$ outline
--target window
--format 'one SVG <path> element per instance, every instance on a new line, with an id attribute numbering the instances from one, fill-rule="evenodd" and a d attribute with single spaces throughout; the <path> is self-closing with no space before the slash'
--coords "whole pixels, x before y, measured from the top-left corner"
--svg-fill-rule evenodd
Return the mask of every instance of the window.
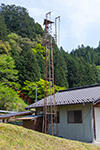
<path id="1" fill-rule="evenodd" d="M 59 121 L 59 111 L 57 111 L 57 123 L 61 123 Z"/>
<path id="2" fill-rule="evenodd" d="M 57 111 L 57 119 L 56 123 L 59 123 L 59 111 Z M 51 115 L 49 113 L 48 118 L 48 123 L 51 123 Z M 54 115 L 52 116 L 53 118 L 53 123 L 54 121 Z"/>
<path id="3" fill-rule="evenodd" d="M 82 123 L 82 110 L 78 110 L 74 111 L 67 111 L 67 119 L 68 123 Z"/>

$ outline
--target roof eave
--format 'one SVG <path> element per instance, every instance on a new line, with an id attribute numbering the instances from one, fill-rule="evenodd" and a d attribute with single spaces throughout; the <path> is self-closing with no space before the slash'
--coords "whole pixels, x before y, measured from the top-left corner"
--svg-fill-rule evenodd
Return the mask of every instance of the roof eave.
<path id="1" fill-rule="evenodd" d="M 83 102 L 79 103 L 75 103 L 65 104 L 58 104 L 55 106 L 61 106 L 72 105 L 76 105 L 83 104 Z M 24 109 L 30 109 L 28 110 L 35 108 L 40 108 L 45 106 L 31 106 L 33 107 L 28 107 Z M 87 103 L 90 104 L 88 103 L 93 103 L 93 101 L 89 102 L 85 102 L 85 104 Z"/>
<path id="2" fill-rule="evenodd" d="M 100 98 L 96 99 L 94 102 L 93 100 L 93 105 L 95 105 L 100 102 Z"/>

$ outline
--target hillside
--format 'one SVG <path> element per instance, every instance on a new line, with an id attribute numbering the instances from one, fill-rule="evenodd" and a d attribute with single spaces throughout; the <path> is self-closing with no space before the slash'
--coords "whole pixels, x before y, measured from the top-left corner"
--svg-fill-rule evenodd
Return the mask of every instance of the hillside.
<path id="1" fill-rule="evenodd" d="M 9 54 L 13 59 L 15 63 L 15 69 L 18 70 L 18 83 L 20 83 L 23 87 L 25 79 L 26 80 L 33 82 L 35 82 L 40 80 L 40 78 L 44 79 L 45 69 L 45 49 L 42 45 L 44 36 L 44 32 L 40 24 L 35 22 L 35 17 L 34 19 L 30 17 L 27 9 L 23 7 L 13 5 L 9 5 L 1 4 L 0 9 L 0 18 L 2 21 L 0 24 L 0 55 L 3 54 Z M 74 50 L 69 54 L 66 49 L 65 51 L 62 46 L 59 50 L 56 44 L 53 48 L 54 52 L 54 75 L 55 83 L 57 86 L 66 87 L 66 88 L 71 87 L 81 86 L 98 83 L 100 82 L 100 69 L 98 69 L 97 65 L 100 65 L 99 60 L 100 52 L 100 45 L 96 48 L 90 48 L 89 46 L 85 47 L 83 44 L 80 48 L 80 46 L 77 47 L 79 48 Z"/>
<path id="2" fill-rule="evenodd" d="M 0 109 L 4 109 L 11 110 L 14 108 L 14 110 L 18 109 L 16 105 L 18 102 L 19 97 L 18 96 L 18 91 L 21 91 L 25 102 L 24 104 L 20 105 L 20 108 L 24 108 L 25 103 L 32 103 L 35 101 L 35 88 L 37 84 L 37 100 L 44 98 L 45 73 L 45 47 L 43 46 L 44 36 L 44 31 L 39 23 L 35 22 L 35 17 L 34 19 L 30 17 L 27 9 L 23 7 L 13 5 L 9 5 L 1 4 L 0 7 L 0 65 Z M 63 49 L 63 47 L 59 48 L 53 40 L 54 46 L 53 44 L 54 62 L 54 72 L 55 92 L 60 91 L 58 90 L 69 88 L 93 84 L 100 83 L 100 45 L 96 48 L 91 48 L 88 46 L 86 47 L 83 45 L 74 50 L 70 53 Z M 49 88 L 51 83 L 48 82 L 47 85 L 48 91 L 48 95 L 51 93 Z M 7 94 L 9 90 L 9 97 Z"/>
<path id="3" fill-rule="evenodd" d="M 100 147 L 94 146 L 94 145 L 81 142 L 68 140 L 66 139 L 59 138 L 48 135 L 43 134 L 38 132 L 26 129 L 22 127 L 19 127 L 14 125 L 4 124 L 0 123 L 0 149 L 5 150 L 19 150 L 17 149 L 24 150 L 44 150 L 42 149 L 49 150 L 54 150 L 52 149 L 59 150 L 92 150 L 99 150 L 100 148 Z"/>

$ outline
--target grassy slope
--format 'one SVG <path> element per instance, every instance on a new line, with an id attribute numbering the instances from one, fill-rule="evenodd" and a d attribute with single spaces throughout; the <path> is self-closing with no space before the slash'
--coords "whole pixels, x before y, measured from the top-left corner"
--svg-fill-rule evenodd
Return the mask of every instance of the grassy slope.
<path id="1" fill-rule="evenodd" d="M 98 147 L 94 145 L 80 142 L 68 140 L 47 135 L 30 130 L 26 129 L 25 128 L 12 125 L 0 123 L 0 150 L 16 150 L 14 149 L 21 150 L 67 150 L 65 149 L 70 150 L 100 150 L 100 147 Z"/>

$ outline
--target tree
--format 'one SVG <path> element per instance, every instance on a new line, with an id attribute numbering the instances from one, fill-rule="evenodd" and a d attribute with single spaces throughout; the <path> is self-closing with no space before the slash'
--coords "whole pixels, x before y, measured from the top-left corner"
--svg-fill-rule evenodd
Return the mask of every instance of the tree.
<path id="1" fill-rule="evenodd" d="M 76 56 L 78 57 L 74 56 L 76 57 L 70 55 L 67 53 L 63 51 L 62 52 L 64 57 L 67 64 L 68 72 L 68 79 L 69 87 L 73 87 L 80 86 L 88 85 L 98 83 L 100 81 L 99 77 L 100 75 L 98 74 L 100 74 L 98 70 L 95 65 L 91 64 L 90 63 L 85 61 L 83 57 L 80 57 Z"/>
<path id="2" fill-rule="evenodd" d="M 68 76 L 67 64 L 66 64 L 63 56 L 61 52 L 62 51 L 58 51 L 60 50 L 56 47 L 58 46 L 54 46 L 54 52 L 53 50 L 54 54 L 54 72 L 55 84 L 59 86 L 63 86 L 67 88 L 68 86 L 67 76 Z"/>
<path id="3" fill-rule="evenodd" d="M 64 72 L 63 68 L 58 64 L 55 66 L 55 84 L 62 87 L 68 87 L 68 83 L 66 78 Z"/>
<path id="4" fill-rule="evenodd" d="M 44 62 L 43 58 L 40 57 L 42 57 L 41 53 L 37 53 L 37 52 L 36 50 L 36 55 L 33 50 L 34 45 L 34 41 L 33 43 L 29 38 L 23 38 L 20 36 L 14 33 L 12 33 L 8 35 L 8 39 L 10 44 L 11 44 L 11 54 L 14 60 L 15 60 L 16 68 L 18 70 L 19 82 L 22 86 L 25 80 L 28 80 L 32 82 L 33 81 L 38 81 L 42 75 L 43 78 L 43 76 L 42 72 L 44 71 L 43 67 L 42 67 Z M 41 66 L 41 70 L 40 68 Z"/>
<path id="5" fill-rule="evenodd" d="M 45 60 L 45 47 L 41 46 L 40 42 L 39 44 L 36 45 L 35 44 L 34 49 L 32 49 L 35 53 L 40 52 L 44 60 Z"/>
<path id="6" fill-rule="evenodd" d="M 21 35 L 21 36 L 26 38 L 27 37 L 31 39 L 35 38 L 37 34 L 43 35 L 41 34 L 43 34 L 43 30 L 41 26 L 37 23 L 35 23 L 34 19 L 30 17 L 26 8 L 18 6 L 13 5 L 9 5 L 1 4 L 1 7 L 0 5 L 1 12 L 4 16 L 5 23 L 10 33 L 13 32 L 18 34 Z"/>
<path id="7" fill-rule="evenodd" d="M 22 98 L 19 98 L 18 94 L 15 90 L 10 87 L 6 86 L 8 85 L 2 85 L 4 84 L 0 83 L 0 109 L 3 110 L 8 110 L 19 111 L 23 111 L 26 106 L 27 106 L 24 102 L 24 101 L 20 99 Z"/>
<path id="8" fill-rule="evenodd" d="M 38 65 L 40 69 L 41 78 L 44 79 L 45 77 L 45 62 L 40 52 L 38 50 L 36 54 L 36 60 L 37 58 Z"/>
<path id="9" fill-rule="evenodd" d="M 4 54 L 0 55 L 0 81 L 6 82 L 9 81 L 13 81 L 11 82 L 17 81 L 18 77 L 18 75 L 17 77 L 18 72 L 15 68 L 14 61 L 12 57 L 10 56 L 8 56 Z"/>
<path id="10" fill-rule="evenodd" d="M 7 29 L 4 19 L 4 17 L 0 11 L 0 40 L 5 40 L 7 35 Z"/>
<path id="11" fill-rule="evenodd" d="M 45 80 L 41 79 L 40 80 L 35 83 L 36 82 L 31 82 L 26 80 L 24 83 L 24 84 L 21 90 L 23 94 L 27 95 L 28 97 L 33 99 L 33 103 L 35 100 L 35 92 L 36 88 L 35 90 L 36 87 L 35 87 L 37 84 L 37 100 L 42 100 L 40 99 L 44 98 L 44 92 L 45 88 L 44 90 L 45 86 Z M 47 94 L 50 95 L 50 83 L 52 87 L 52 83 L 48 81 L 47 82 Z M 65 87 L 56 86 L 55 84 L 55 92 L 57 92 L 57 91 L 65 89 Z M 51 94 L 53 94 L 53 88 L 51 88 Z"/>
<path id="12" fill-rule="evenodd" d="M 0 41 L 0 54 L 10 54 L 11 48 L 9 42 L 5 41 L 3 42 L 1 39 Z"/>
<path id="13" fill-rule="evenodd" d="M 38 81 L 40 78 L 40 68 L 39 68 L 37 60 L 34 53 L 32 51 L 29 45 L 25 44 L 22 51 L 20 55 L 17 53 L 16 55 L 16 52 L 13 56 L 14 59 L 16 64 L 16 68 L 19 72 L 18 74 L 19 76 L 19 83 L 22 85 L 25 80 L 34 81 Z"/>

